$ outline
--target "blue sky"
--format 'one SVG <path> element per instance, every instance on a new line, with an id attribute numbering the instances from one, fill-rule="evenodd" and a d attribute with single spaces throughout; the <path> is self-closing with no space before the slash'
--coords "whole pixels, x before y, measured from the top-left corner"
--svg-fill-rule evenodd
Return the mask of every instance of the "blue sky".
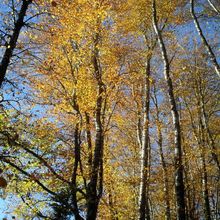
<path id="1" fill-rule="evenodd" d="M 2 199 L 0 199 L 0 219 L 4 218 L 5 217 L 9 217 L 11 216 L 6 214 L 7 210 L 7 208 L 11 208 L 7 206 L 9 205 Z"/>
<path id="2" fill-rule="evenodd" d="M 4 211 L 6 207 L 6 205 L 4 201 L 5 200 L 0 199 L 0 216 L 1 218 L 4 217 Z"/>

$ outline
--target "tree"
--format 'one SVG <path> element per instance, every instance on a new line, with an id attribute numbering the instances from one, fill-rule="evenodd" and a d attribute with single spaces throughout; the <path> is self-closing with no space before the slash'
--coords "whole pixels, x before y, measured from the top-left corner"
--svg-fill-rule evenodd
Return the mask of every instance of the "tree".
<path id="1" fill-rule="evenodd" d="M 18 218 L 31 219 L 35 218 L 46 219 L 104 219 L 109 220 L 132 219 L 218 219 L 219 171 L 218 145 L 219 141 L 219 87 L 218 78 L 209 62 L 209 55 L 204 52 L 195 33 L 188 30 L 193 23 L 189 16 L 189 1 L 125 1 L 97 0 L 92 2 L 87 0 L 79 1 L 50 1 L 39 0 L 29 5 L 25 25 L 30 29 L 22 31 L 13 54 L 13 61 L 21 60 L 22 66 L 16 61 L 16 66 L 10 63 L 11 74 L 8 83 L 4 88 L 0 109 L 0 142 L 1 176 L 6 182 L 5 195 L 11 195 L 13 200 L 13 213 Z M 217 13 L 208 2 L 198 1 L 198 5 L 208 16 L 202 18 L 210 22 L 209 26 L 211 38 L 217 33 Z M 41 17 L 36 16 L 35 11 L 40 11 Z M 218 3 L 213 0 L 214 7 L 218 8 Z M 20 6 L 23 1 L 18 1 L 15 6 Z M 217 50 L 218 39 L 215 40 Z"/>
<path id="2" fill-rule="evenodd" d="M 190 1 L 191 7 L 191 14 L 194 21 L 195 26 L 198 33 L 202 41 L 202 42 L 206 49 L 210 57 L 210 59 L 215 69 L 217 75 L 220 77 L 220 67 L 217 60 L 215 55 L 205 36 L 200 25 L 198 21 L 198 17 L 197 19 L 194 8 L 195 7 L 194 4 L 194 0 L 192 0 Z M 212 7 L 215 5 L 211 4 Z M 214 8 L 216 9 L 215 6 Z M 210 4 L 210 1 L 209 2 Z"/>
<path id="3" fill-rule="evenodd" d="M 173 90 L 173 84 L 170 75 L 170 62 L 168 58 L 167 51 L 160 31 L 158 27 L 157 18 L 156 3 L 154 0 L 152 3 L 152 18 L 155 31 L 158 38 L 158 43 L 159 43 L 164 64 L 164 76 L 167 84 L 168 90 L 169 100 L 171 108 L 171 113 L 172 113 L 174 129 L 175 137 L 174 144 L 175 142 L 175 186 L 176 192 L 177 212 L 177 219 L 186 219 L 185 212 L 185 197 L 183 177 L 182 153 L 181 140 L 181 132 L 180 127 L 179 116 Z"/>
<path id="4" fill-rule="evenodd" d="M 6 44 L 6 48 L 3 56 L 1 60 L 0 67 L 0 87 L 2 87 L 2 84 L 5 78 L 6 73 L 12 57 L 13 56 L 13 52 L 16 47 L 20 32 L 21 32 L 22 27 L 26 26 L 25 25 L 25 23 L 24 19 L 26 15 L 27 11 L 29 7 L 32 3 L 32 0 L 23 0 L 22 3 L 20 10 L 16 19 L 14 25 L 12 32 L 13 33 L 5 33 L 3 30 L 2 32 L 4 36 L 4 38 L 8 39 L 8 43 Z M 13 9 L 12 13 L 16 13 L 15 9 L 14 7 Z M 12 7 L 13 7 L 15 6 L 13 4 Z"/>

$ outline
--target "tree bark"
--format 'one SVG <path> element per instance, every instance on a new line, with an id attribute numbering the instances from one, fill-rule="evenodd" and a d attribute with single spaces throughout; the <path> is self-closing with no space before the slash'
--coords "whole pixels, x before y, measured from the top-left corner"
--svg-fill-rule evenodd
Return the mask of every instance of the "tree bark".
<path id="1" fill-rule="evenodd" d="M 88 147 L 88 165 L 90 170 L 89 171 L 90 175 L 91 174 L 92 162 L 92 139 L 90 124 L 90 117 L 88 113 L 85 113 L 86 121 L 86 135 Z"/>
<path id="2" fill-rule="evenodd" d="M 80 215 L 79 210 L 77 198 L 77 172 L 80 161 L 80 149 L 79 130 L 79 126 L 78 122 L 75 126 L 74 137 L 75 153 L 74 151 L 75 155 L 74 167 L 72 177 L 72 186 L 73 186 L 71 190 L 72 190 L 72 200 L 73 204 L 74 216 L 76 220 L 83 220 L 83 219 Z"/>
<path id="3" fill-rule="evenodd" d="M 165 207 L 166 208 L 165 215 L 165 219 L 167 220 L 171 220 L 171 213 L 169 197 L 169 191 L 168 178 L 167 165 L 164 157 L 163 148 L 163 139 L 161 127 L 161 124 L 159 116 L 159 110 L 157 98 L 155 93 L 154 95 L 154 102 L 156 110 L 156 118 L 157 130 L 158 140 L 157 142 L 159 146 L 160 158 L 162 166 L 163 172 L 164 189 L 164 193 Z"/>
<path id="4" fill-rule="evenodd" d="M 204 35 L 200 25 L 197 18 L 195 14 L 194 7 L 194 0 L 190 0 L 191 8 L 191 14 L 194 21 L 195 26 L 198 33 L 210 57 L 210 59 L 213 65 L 218 76 L 220 77 L 220 66 L 217 61 L 216 57 L 211 47 L 205 37 L 205 35 Z"/>
<path id="5" fill-rule="evenodd" d="M 201 159 L 203 172 L 202 175 L 202 184 L 203 190 L 204 206 L 205 220 L 211 220 L 211 212 L 209 200 L 208 185 L 207 186 L 208 180 L 206 166 L 206 164 L 204 154 L 203 154 Z"/>
<path id="6" fill-rule="evenodd" d="M 10 38 L 9 44 L 8 45 L 6 49 L 0 64 L 0 89 L 2 86 L 2 84 L 5 78 L 6 73 L 12 57 L 13 56 L 13 52 L 16 47 L 17 41 L 21 30 L 24 25 L 24 19 L 29 6 L 32 2 L 32 0 L 23 0 L 23 1 L 19 14 L 18 13 L 18 18 L 15 24 L 13 32 Z"/>
<path id="7" fill-rule="evenodd" d="M 144 119 L 143 122 L 143 126 L 141 150 L 141 178 L 139 196 L 139 219 L 142 220 L 146 220 L 144 219 L 150 220 L 149 200 L 148 195 L 148 190 L 149 162 L 149 145 L 150 147 L 149 138 L 149 117 L 150 97 L 150 83 L 149 79 L 150 75 L 150 57 L 147 61 L 146 72 L 145 79 L 144 110 L 143 115 Z"/>
<path id="8" fill-rule="evenodd" d="M 199 134 L 197 139 L 200 150 L 200 158 L 202 169 L 202 189 L 204 205 L 204 210 L 205 220 L 211 220 L 211 212 L 209 200 L 208 185 L 208 178 L 206 166 L 205 151 L 206 142 L 205 133 L 207 129 L 205 128 L 206 123 L 204 123 L 204 105 L 202 92 L 203 92 L 201 88 L 201 78 L 199 78 L 197 86 L 198 94 L 197 99 L 198 97 L 197 104 L 198 108 L 199 126 Z"/>
<path id="9" fill-rule="evenodd" d="M 188 219 L 197 219 L 196 212 L 196 204 L 195 191 L 195 187 L 196 186 L 192 185 L 192 189 L 190 184 L 190 183 L 193 178 L 194 177 L 188 178 L 188 175 L 189 173 L 191 177 L 192 176 L 191 171 L 187 162 L 187 170 L 185 170 L 186 176 L 186 178 L 185 176 L 187 186 L 190 186 L 189 188 L 186 196 L 188 201 Z M 200 146 L 199 141 L 197 136 L 196 127 L 196 126 L 193 120 L 193 116 L 189 106 L 187 102 L 183 98 L 184 103 L 189 114 L 192 128 L 192 130 L 194 134 L 196 140 L 198 144 L 198 146 Z M 188 180 L 189 178 L 189 182 Z M 188 174 L 187 173 L 188 171 Z"/>
<path id="10" fill-rule="evenodd" d="M 204 204 L 204 210 L 205 220 L 211 220 L 211 212 L 209 200 L 208 185 L 208 179 L 206 166 L 205 155 L 205 151 L 204 153 L 205 147 L 205 142 L 204 131 L 204 127 L 202 123 L 202 119 L 200 115 L 200 134 L 199 143 L 198 143 L 200 146 L 201 155 L 202 173 L 202 189 Z"/>
<path id="11" fill-rule="evenodd" d="M 220 164 L 217 153 L 216 154 L 217 150 L 215 146 L 215 143 L 210 130 L 209 128 L 208 119 L 205 109 L 204 98 L 202 94 L 202 91 L 199 91 L 200 100 L 201 116 L 202 117 L 201 122 L 205 131 L 206 131 L 208 138 L 209 146 L 211 149 L 211 153 L 212 157 L 215 162 L 217 166 L 219 171 L 219 176 L 220 174 Z"/>
<path id="12" fill-rule="evenodd" d="M 214 4 L 214 2 L 213 4 L 211 0 L 207 0 L 209 4 L 216 13 L 220 15 L 220 10 L 218 10 L 218 9 Z"/>
<path id="13" fill-rule="evenodd" d="M 102 98 L 104 91 L 104 84 L 102 81 L 102 75 L 101 68 L 99 64 L 98 53 L 98 48 L 99 36 L 97 33 L 95 40 L 95 47 L 93 57 L 93 61 L 92 59 L 94 70 L 94 75 L 97 82 L 98 88 L 98 96 L 96 102 L 95 120 L 96 132 L 95 138 L 94 155 L 92 165 L 90 181 L 87 188 L 87 215 L 86 219 L 89 220 L 95 220 L 97 216 L 99 202 L 101 197 L 102 192 L 103 170 L 103 153 L 104 139 L 104 135 L 102 121 L 102 112 L 103 98 Z"/>
<path id="14" fill-rule="evenodd" d="M 152 6 L 153 18 L 153 24 L 155 31 L 156 34 L 158 38 L 158 43 L 159 43 L 164 64 L 164 75 L 168 89 L 168 95 L 171 108 L 171 110 L 173 121 L 175 137 L 174 145 L 175 147 L 175 189 L 176 197 L 177 215 L 177 219 L 180 220 L 184 220 L 186 219 L 185 208 L 185 193 L 183 177 L 182 151 L 181 146 L 181 131 L 180 127 L 179 116 L 173 90 L 173 86 L 172 81 L 170 75 L 170 66 L 168 57 L 165 45 L 160 31 L 158 27 L 157 19 L 156 4 L 155 0 L 153 0 Z"/>
<path id="15" fill-rule="evenodd" d="M 202 187 L 203 203 L 204 203 L 203 207 L 205 218 L 207 220 L 211 220 L 211 212 L 209 200 L 208 185 L 208 178 L 206 166 L 205 155 L 205 133 L 205 128 L 203 122 L 203 116 L 201 106 L 201 100 L 200 100 L 202 96 L 201 93 L 200 84 L 196 84 L 197 88 L 197 96 L 198 100 L 197 100 L 198 120 L 199 121 L 198 128 L 198 132 L 196 132 L 196 127 L 193 121 L 193 117 L 190 110 L 187 105 L 190 116 L 191 123 L 193 130 L 194 135 L 198 145 L 200 153 L 200 158 L 201 164 L 202 170 L 201 168 L 202 174 Z"/>

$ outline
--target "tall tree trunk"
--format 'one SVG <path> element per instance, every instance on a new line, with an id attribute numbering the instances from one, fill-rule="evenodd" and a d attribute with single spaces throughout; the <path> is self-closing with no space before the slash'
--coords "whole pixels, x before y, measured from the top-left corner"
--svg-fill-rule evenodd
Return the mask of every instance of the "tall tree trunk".
<path id="1" fill-rule="evenodd" d="M 216 201 L 215 205 L 216 203 L 215 207 L 216 205 L 215 210 L 215 218 L 216 220 L 220 218 L 220 200 L 219 202 L 220 198 L 220 192 L 219 194 L 220 189 L 220 185 L 219 180 L 217 184 L 216 195 Z"/>
<path id="2" fill-rule="evenodd" d="M 144 93 L 145 91 L 144 98 L 144 107 L 143 118 L 144 116 L 143 124 L 143 128 L 141 146 L 141 178 L 139 196 L 139 219 L 142 220 L 146 220 L 144 219 L 150 220 L 149 200 L 148 195 L 149 194 L 147 188 L 148 190 L 149 164 L 149 145 L 150 147 L 149 138 L 149 116 L 150 96 L 150 83 L 149 79 L 150 75 L 150 57 L 147 61 L 146 71 L 145 80 L 145 86 Z"/>
<path id="3" fill-rule="evenodd" d="M 197 104 L 199 121 L 199 130 L 198 134 L 196 131 L 196 127 L 193 121 L 193 117 L 191 112 L 187 105 L 186 103 L 186 105 L 190 115 L 191 124 L 193 129 L 193 132 L 199 148 L 200 152 L 200 159 L 202 167 L 202 190 L 204 205 L 204 209 L 205 219 L 207 220 L 211 220 L 211 213 L 209 199 L 208 186 L 207 169 L 206 171 L 205 153 L 204 154 L 205 147 L 205 140 L 204 133 L 205 131 L 202 120 L 202 115 L 201 111 L 200 100 L 197 100 Z M 198 98 L 200 97 L 198 96 L 197 96 Z M 192 218 L 191 216 L 190 220 Z"/>
<path id="4" fill-rule="evenodd" d="M 198 144 L 200 145 L 201 155 L 202 174 L 202 188 L 204 204 L 204 209 L 205 219 L 207 220 L 211 220 L 211 212 L 209 200 L 208 185 L 208 179 L 206 166 L 205 155 L 205 145 L 204 128 L 202 123 L 202 119 L 200 117 L 200 135 L 199 142 Z"/>
<path id="5" fill-rule="evenodd" d="M 90 124 L 90 117 L 88 113 L 86 111 L 85 115 L 86 119 L 86 134 L 88 149 L 88 160 L 89 172 L 91 175 L 92 161 L 92 140 Z"/>
<path id="6" fill-rule="evenodd" d="M 180 220 L 184 220 L 186 219 L 185 210 L 185 193 L 183 177 L 182 153 L 181 144 L 181 131 L 180 127 L 179 116 L 173 90 L 173 86 L 172 81 L 170 75 L 170 65 L 165 45 L 160 31 L 158 27 L 157 18 L 156 5 L 155 0 L 153 0 L 152 6 L 153 18 L 153 24 L 155 31 L 156 34 L 158 38 L 158 43 L 159 43 L 164 64 L 164 75 L 168 89 L 168 95 L 171 108 L 171 110 L 173 121 L 175 137 L 175 143 L 174 141 L 175 151 L 175 188 L 177 212 L 177 219 Z"/>
<path id="7" fill-rule="evenodd" d="M 95 119 L 95 123 L 96 131 L 95 140 L 94 155 L 92 165 L 90 181 L 87 188 L 87 215 L 86 219 L 89 220 L 95 220 L 97 216 L 98 207 L 100 199 L 102 192 L 103 170 L 103 154 L 104 138 L 102 120 L 102 109 L 103 101 L 104 85 L 102 81 L 102 75 L 101 68 L 99 63 L 98 54 L 98 48 L 99 36 L 100 35 L 96 34 L 94 46 L 93 59 L 94 75 L 97 82 L 98 88 L 98 96 L 96 102 Z"/>
<path id="8" fill-rule="evenodd" d="M 195 204 L 195 188 L 196 187 L 192 186 L 192 189 L 189 190 L 188 197 L 188 219 L 191 220 L 195 220 L 197 219 L 195 211 L 196 211 Z"/>
<path id="9" fill-rule="evenodd" d="M 219 171 L 220 167 L 218 157 L 216 153 L 215 144 L 208 126 L 208 117 L 207 117 L 205 109 L 204 92 L 202 88 L 202 78 L 198 76 L 197 83 L 197 104 L 198 108 L 199 126 L 199 136 L 197 139 L 199 147 L 200 145 L 201 154 L 202 174 L 202 187 L 204 206 L 204 211 L 205 219 L 207 220 L 211 220 L 211 211 L 209 199 L 208 180 L 208 176 L 206 166 L 206 162 L 205 153 L 206 143 L 211 149 L 212 153 L 212 157 L 216 163 Z"/>
<path id="10" fill-rule="evenodd" d="M 94 156 L 92 166 L 91 178 L 89 183 L 88 186 L 88 190 L 87 194 L 88 198 L 87 205 L 87 220 L 94 220 L 96 219 L 99 201 L 100 200 L 97 193 L 98 180 L 98 176 L 100 168 L 100 163 L 102 160 L 102 154 L 104 142 L 103 134 L 103 130 L 101 122 L 101 115 L 102 99 L 101 94 L 102 89 L 99 89 L 99 96 L 97 100 L 96 115 L 96 128 L 95 147 Z"/>
<path id="11" fill-rule="evenodd" d="M 198 91 L 199 92 L 198 99 L 198 108 L 199 126 L 199 137 L 197 138 L 198 144 L 200 148 L 201 154 L 200 152 L 200 157 L 202 168 L 202 189 L 204 205 L 204 210 L 205 220 L 211 220 L 211 212 L 209 200 L 208 185 L 208 178 L 206 166 L 205 151 L 205 147 L 206 143 L 205 138 L 205 131 L 203 116 L 203 112 L 201 104 L 202 100 L 201 101 L 202 96 L 201 83 L 201 79 L 199 80 Z"/>
<path id="12" fill-rule="evenodd" d="M 157 130 L 158 140 L 157 142 L 159 146 L 160 158 L 162 166 L 163 172 L 164 191 L 164 198 L 166 211 L 165 212 L 165 219 L 167 220 L 171 220 L 171 213 L 169 197 L 169 193 L 168 176 L 167 167 L 166 162 L 164 157 L 163 148 L 163 139 L 161 125 L 159 114 L 159 110 L 157 98 L 155 92 L 154 94 L 154 98 L 153 98 L 156 110 L 156 120 Z"/>
<path id="13" fill-rule="evenodd" d="M 203 191 L 204 207 L 205 219 L 207 220 L 211 220 L 211 212 L 209 200 L 208 185 L 207 186 L 208 180 L 207 176 L 206 163 L 205 158 L 203 152 L 201 156 L 202 167 L 203 171 L 202 172 L 202 185 Z"/>
<path id="14" fill-rule="evenodd" d="M 220 66 L 217 61 L 216 57 L 211 47 L 206 39 L 205 35 L 204 35 L 202 30 L 195 13 L 194 8 L 194 0 L 190 0 L 191 8 L 191 14 L 194 21 L 195 26 L 198 33 L 210 57 L 210 59 L 213 65 L 218 76 L 220 77 Z"/>
<path id="15" fill-rule="evenodd" d="M 190 167 L 188 163 L 188 159 L 186 158 L 185 162 L 184 160 L 185 167 L 184 172 L 185 170 L 185 184 L 186 190 L 185 188 L 186 208 L 186 218 L 187 220 L 191 220 L 195 219 L 195 191 L 194 187 L 191 183 L 192 180 L 193 182 L 193 178 L 189 177 L 191 176 L 191 171 Z M 186 156 L 184 149 L 183 147 L 184 156 L 185 154 Z"/>
<path id="16" fill-rule="evenodd" d="M 215 143 L 210 130 L 209 128 L 208 119 L 205 109 L 205 104 L 201 89 L 199 89 L 199 97 L 200 101 L 201 115 L 202 119 L 201 120 L 202 125 L 207 134 L 208 138 L 208 143 L 211 150 L 211 154 L 213 159 L 217 166 L 219 171 L 219 176 L 220 174 L 220 164 L 217 153 L 216 153 L 217 151 L 215 145 Z"/>
<path id="17" fill-rule="evenodd" d="M 73 204 L 74 216 L 76 220 L 80 220 L 84 219 L 80 216 L 79 211 L 77 199 L 77 172 L 80 161 L 80 148 L 79 131 L 79 124 L 77 123 L 75 127 L 74 136 L 74 140 L 75 150 L 74 155 L 75 153 L 75 158 L 73 171 L 72 178 L 72 186 L 73 184 L 72 191 L 72 200 Z"/>
<path id="18" fill-rule="evenodd" d="M 18 15 L 18 18 L 15 24 L 12 35 L 11 35 L 9 43 L 6 49 L 0 64 L 0 89 L 2 86 L 2 84 L 5 78 L 6 73 L 12 57 L 14 49 L 16 48 L 17 41 L 21 30 L 24 25 L 24 19 L 29 6 L 32 2 L 32 0 L 23 0 L 22 3 L 22 5 L 20 11 Z"/>
<path id="19" fill-rule="evenodd" d="M 193 179 L 190 168 L 188 165 L 188 161 L 186 164 L 186 168 L 188 168 L 185 170 L 186 176 L 185 178 L 187 186 L 189 186 L 189 188 L 186 196 L 188 201 L 188 218 L 189 220 L 198 219 L 196 214 L 195 195 L 195 186 L 189 183 L 194 180 Z M 196 126 L 193 119 L 195 118 L 193 116 L 191 110 L 188 104 L 184 98 L 183 99 L 184 103 L 189 114 L 193 133 L 198 144 L 198 146 L 200 146 L 196 129 Z M 189 174 L 192 177 L 188 178 Z"/>
<path id="20" fill-rule="evenodd" d="M 193 130 L 193 132 L 197 141 L 198 146 L 200 151 L 200 158 L 202 170 L 202 185 L 203 203 L 204 203 L 203 207 L 205 218 L 207 220 L 211 220 L 211 212 L 209 200 L 208 185 L 208 178 L 206 166 L 205 155 L 205 147 L 206 143 L 205 138 L 205 129 L 203 121 L 203 116 L 201 104 L 201 100 L 200 100 L 202 96 L 201 83 L 201 78 L 197 78 L 199 79 L 197 81 L 200 83 L 196 83 L 197 104 L 198 118 L 198 123 L 199 121 L 198 128 L 198 132 L 196 132 L 196 127 L 194 123 L 193 122 L 193 117 L 190 111 L 191 110 L 189 110 L 191 122 Z"/>

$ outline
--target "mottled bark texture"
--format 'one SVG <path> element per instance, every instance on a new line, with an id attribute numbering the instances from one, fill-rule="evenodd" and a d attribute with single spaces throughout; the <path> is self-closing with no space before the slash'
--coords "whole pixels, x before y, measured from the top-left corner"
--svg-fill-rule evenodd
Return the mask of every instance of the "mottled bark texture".
<path id="1" fill-rule="evenodd" d="M 149 162 L 150 152 L 149 147 L 150 149 L 149 132 L 149 119 L 150 99 L 150 57 L 147 61 L 146 72 L 145 76 L 144 95 L 143 122 L 143 126 L 141 146 L 141 179 L 140 183 L 139 200 L 139 219 L 142 220 L 146 220 L 144 219 L 150 220 L 150 216 L 148 192 L 149 166 Z"/>
<path id="2" fill-rule="evenodd" d="M 164 65 L 164 75 L 167 86 L 168 92 L 169 101 L 171 109 L 173 123 L 174 129 L 174 138 L 175 156 L 174 161 L 175 159 L 175 186 L 176 202 L 176 206 L 177 210 L 176 211 L 178 220 L 184 220 L 186 219 L 185 208 L 185 193 L 183 177 L 182 151 L 181 146 L 181 133 L 179 115 L 177 108 L 176 101 L 174 96 L 173 85 L 172 80 L 170 76 L 170 63 L 168 57 L 167 51 L 165 46 L 163 38 L 158 26 L 157 19 L 156 3 L 155 0 L 153 0 L 152 3 L 152 10 L 153 14 L 152 16 L 154 29 L 156 34 L 158 38 L 158 42 L 160 46 L 163 61 Z"/>

